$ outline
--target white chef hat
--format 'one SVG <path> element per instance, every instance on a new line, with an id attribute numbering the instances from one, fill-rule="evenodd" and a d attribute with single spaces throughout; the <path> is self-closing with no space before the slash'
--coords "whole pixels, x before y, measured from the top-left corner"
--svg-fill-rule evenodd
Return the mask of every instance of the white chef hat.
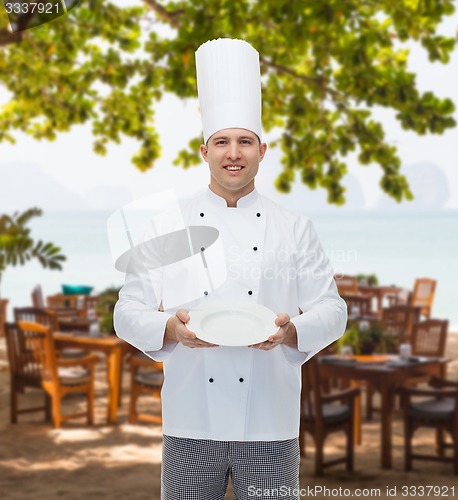
<path id="1" fill-rule="evenodd" d="M 217 131 L 228 128 L 242 128 L 252 131 L 261 139 L 262 130 L 261 117 L 261 81 L 260 76 L 259 53 L 246 41 L 235 39 L 222 38 L 208 41 L 201 45 L 196 52 L 196 62 L 198 93 L 203 125 L 205 143 Z"/>

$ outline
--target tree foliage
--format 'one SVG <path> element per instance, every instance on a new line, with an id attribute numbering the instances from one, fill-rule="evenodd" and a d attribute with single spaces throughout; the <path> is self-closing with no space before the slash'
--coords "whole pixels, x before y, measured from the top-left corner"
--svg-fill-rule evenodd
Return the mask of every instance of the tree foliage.
<path id="1" fill-rule="evenodd" d="M 377 164 L 382 168 L 381 188 L 398 201 L 411 197 L 407 182 L 400 170 L 401 162 L 395 147 L 387 143 L 382 125 L 373 116 L 373 106 L 380 106 L 392 109 L 403 128 L 420 134 L 441 133 L 454 125 L 454 106 L 450 99 L 440 99 L 431 92 L 421 93 L 416 87 L 415 74 L 409 70 L 407 42 L 416 41 L 424 47 L 432 63 L 448 63 L 455 41 L 437 34 L 437 26 L 444 17 L 454 12 L 454 0 L 239 0 L 139 1 L 138 7 L 122 8 L 103 0 L 91 0 L 82 3 L 65 17 L 36 28 L 13 35 L 0 25 L 0 81 L 12 95 L 9 102 L 0 109 L 0 141 L 14 142 L 14 130 L 20 130 L 38 139 L 54 140 L 59 132 L 68 131 L 76 124 L 91 123 L 96 153 L 104 155 L 110 142 L 120 143 L 122 135 L 136 139 L 140 147 L 131 160 L 141 171 L 151 168 L 161 153 L 154 117 L 155 106 L 166 91 L 183 98 L 196 97 L 194 51 L 206 40 L 219 37 L 244 38 L 260 51 L 263 82 L 263 123 L 266 131 L 278 131 L 275 145 L 282 149 L 283 170 L 275 182 L 279 190 L 288 191 L 297 174 L 307 186 L 326 188 L 330 203 L 344 202 L 342 179 L 347 172 L 346 157 L 353 151 L 362 165 Z M 199 136 L 178 154 L 176 162 L 186 168 L 200 162 L 196 145 L 200 143 Z M 179 127 L 179 117 L 171 117 Z"/>
<path id="2" fill-rule="evenodd" d="M 37 208 L 31 208 L 22 213 L 16 212 L 11 216 L 6 214 L 0 215 L 0 281 L 1 283 L 2 274 L 8 266 L 24 265 L 32 259 L 37 259 L 44 268 L 55 269 L 62 270 L 61 262 L 65 261 L 66 257 L 60 253 L 61 249 L 50 242 L 44 243 L 40 239 L 37 243 L 30 235 L 30 228 L 26 227 L 29 221 L 34 217 L 42 215 L 42 211 Z"/>

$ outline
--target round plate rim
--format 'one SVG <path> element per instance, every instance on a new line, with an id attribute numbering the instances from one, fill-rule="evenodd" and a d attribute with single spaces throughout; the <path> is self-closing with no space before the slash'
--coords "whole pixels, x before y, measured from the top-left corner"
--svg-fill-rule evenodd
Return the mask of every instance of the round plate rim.
<path id="1" fill-rule="evenodd" d="M 279 327 L 274 322 L 278 315 L 262 304 L 230 300 L 227 301 L 221 300 L 197 306 L 189 311 L 190 320 L 187 324 L 188 329 L 196 333 L 199 339 L 215 343 L 214 340 L 207 340 L 205 333 L 199 327 L 200 323 L 206 315 L 216 312 L 220 309 L 226 311 L 229 309 L 237 309 L 250 312 L 256 311 L 255 315 L 259 318 L 262 312 L 270 316 L 272 320 L 272 329 L 268 331 L 262 339 L 245 343 L 233 343 L 225 341 L 220 341 L 218 345 L 225 346 L 244 346 L 262 342 L 277 331 Z M 267 323 L 268 319 L 261 316 L 261 320 Z"/>

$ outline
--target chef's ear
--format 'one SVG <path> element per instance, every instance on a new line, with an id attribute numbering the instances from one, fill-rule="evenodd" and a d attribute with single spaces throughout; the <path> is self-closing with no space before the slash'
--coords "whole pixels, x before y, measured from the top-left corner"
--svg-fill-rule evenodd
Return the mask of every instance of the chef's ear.
<path id="1" fill-rule="evenodd" d="M 200 144 L 200 150 L 202 157 L 206 163 L 207 161 L 208 163 L 208 149 L 206 145 L 202 144 L 201 146 Z"/>
<path id="2" fill-rule="evenodd" d="M 267 144 L 265 143 L 261 143 L 259 147 L 260 147 L 260 162 L 262 161 L 265 155 L 267 148 Z"/>

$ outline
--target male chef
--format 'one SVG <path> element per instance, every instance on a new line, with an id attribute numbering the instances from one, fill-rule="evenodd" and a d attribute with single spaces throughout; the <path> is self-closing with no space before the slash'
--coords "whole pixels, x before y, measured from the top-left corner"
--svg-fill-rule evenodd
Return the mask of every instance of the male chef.
<path id="1" fill-rule="evenodd" d="M 162 392 L 163 437 L 162 500 L 224 500 L 229 477 L 238 500 L 257 497 L 299 498 L 299 455 L 298 436 L 300 409 L 301 365 L 343 334 L 346 322 L 346 305 L 337 292 L 332 269 L 311 223 L 305 216 L 288 211 L 259 194 L 255 188 L 255 176 L 268 148 L 262 139 L 259 53 L 243 40 L 219 39 L 204 43 L 196 52 L 198 93 L 203 123 L 204 143 L 199 149 L 210 170 L 210 183 L 205 192 L 186 204 L 182 214 L 188 227 L 202 226 L 216 228 L 225 252 L 226 279 L 218 287 L 203 284 L 200 296 L 190 303 L 168 308 L 164 289 L 185 289 L 193 281 L 191 273 L 162 274 L 164 287 L 152 285 L 146 273 L 129 273 L 115 309 L 116 334 L 156 360 L 163 361 L 164 381 Z M 260 343 L 233 347 L 213 344 L 200 339 L 187 326 L 192 308 L 216 299 L 264 305 L 276 313 L 274 333 Z M 211 250 L 201 247 L 202 255 Z M 172 288 L 165 285 L 175 279 Z M 205 264 L 211 268 L 212 258 Z"/>

